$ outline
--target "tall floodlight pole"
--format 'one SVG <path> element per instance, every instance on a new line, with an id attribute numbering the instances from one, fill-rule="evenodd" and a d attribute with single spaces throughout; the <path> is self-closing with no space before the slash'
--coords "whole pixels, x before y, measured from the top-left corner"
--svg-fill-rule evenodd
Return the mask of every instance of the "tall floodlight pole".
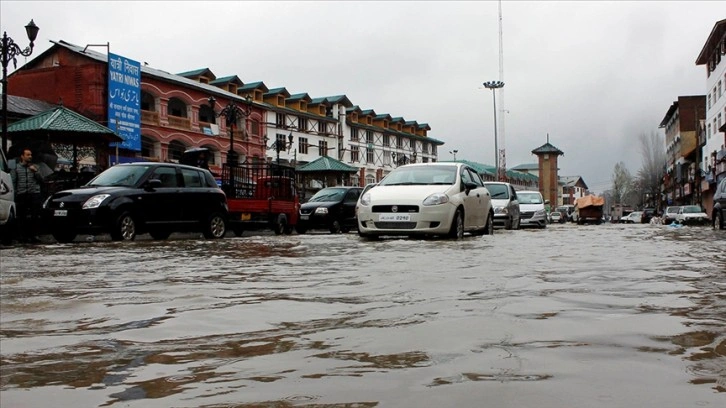
<path id="1" fill-rule="evenodd" d="M 500 81 L 490 81 L 482 83 L 486 88 L 492 90 L 493 99 L 494 121 L 494 136 L 495 164 L 495 180 L 500 181 L 499 162 L 498 137 L 497 128 L 497 120 L 496 97 L 496 90 L 501 88 L 504 86 L 504 82 Z"/>
<path id="2" fill-rule="evenodd" d="M 2 69 L 2 138 L 1 145 L 3 153 L 7 153 L 8 123 L 8 108 L 7 95 L 8 97 L 7 66 L 11 60 L 16 68 L 17 59 L 15 58 L 19 55 L 29 57 L 32 53 L 34 45 L 39 29 L 32 19 L 25 27 L 27 36 L 30 42 L 29 46 L 23 50 L 14 42 L 12 38 L 8 37 L 6 32 L 3 33 L 0 51 L 1 55 Z"/>

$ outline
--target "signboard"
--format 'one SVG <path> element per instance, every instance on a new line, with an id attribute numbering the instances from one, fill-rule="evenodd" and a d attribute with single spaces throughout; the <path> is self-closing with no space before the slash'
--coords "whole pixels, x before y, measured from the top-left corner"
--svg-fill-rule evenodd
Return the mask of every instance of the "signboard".
<path id="1" fill-rule="evenodd" d="M 108 53 L 108 127 L 113 130 L 124 139 L 117 147 L 134 151 L 141 151 L 140 120 L 140 98 L 141 68 L 140 63 L 114 54 Z M 112 142 L 112 147 L 118 144 Z"/>

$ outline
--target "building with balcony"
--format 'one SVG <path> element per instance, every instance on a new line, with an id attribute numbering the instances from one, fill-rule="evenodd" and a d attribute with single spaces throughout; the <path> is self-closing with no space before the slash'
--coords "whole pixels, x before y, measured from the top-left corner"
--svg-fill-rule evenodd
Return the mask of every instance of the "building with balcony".
<path id="1" fill-rule="evenodd" d="M 697 96 L 680 96 L 677 101 L 674 101 L 667 111 L 659 126 L 665 130 L 666 154 L 666 168 L 663 186 L 663 193 L 667 205 L 701 204 L 701 173 L 699 168 L 701 152 L 698 134 L 701 122 L 705 119 L 706 111 L 706 95 Z"/>
<path id="2" fill-rule="evenodd" d="M 713 193 L 718 181 L 726 177 L 726 132 L 724 132 L 726 124 L 726 57 L 726 19 L 717 22 L 714 26 L 696 60 L 696 65 L 703 65 L 706 69 L 706 112 L 700 136 L 700 141 L 702 152 L 700 156 L 699 169 L 704 176 L 700 186 L 702 193 L 702 204 L 709 215 L 713 206 Z"/>
<path id="3" fill-rule="evenodd" d="M 142 64 L 141 69 L 140 114 L 141 151 L 121 151 L 121 161 L 145 160 L 178 161 L 185 150 L 196 147 L 206 147 L 211 153 L 210 170 L 219 173 L 231 147 L 240 158 L 252 161 L 275 160 L 299 166 L 323 157 L 330 157 L 360 169 L 355 176 L 342 179 L 343 184 L 361 185 L 378 181 L 398 165 L 414 162 L 436 162 L 438 157 L 437 148 L 444 143 L 427 135 L 431 129 L 428 124 L 376 112 L 372 109 L 361 109 L 344 95 L 313 97 L 306 93 L 291 93 L 284 87 L 270 88 L 261 81 L 245 83 L 235 75 L 217 77 L 208 67 L 174 74 Z M 108 55 L 62 41 L 51 41 L 52 46 L 9 76 L 13 91 L 16 95 L 54 103 L 62 99 L 64 106 L 107 126 L 107 93 Z M 238 105 L 246 113 L 235 123 L 228 123 L 218 114 L 229 102 Z M 210 106 L 210 97 L 214 98 L 214 106 Z"/>

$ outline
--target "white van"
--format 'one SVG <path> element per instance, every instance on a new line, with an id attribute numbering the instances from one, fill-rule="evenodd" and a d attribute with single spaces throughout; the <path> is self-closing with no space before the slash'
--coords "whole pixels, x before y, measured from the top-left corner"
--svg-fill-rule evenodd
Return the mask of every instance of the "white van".
<path id="1" fill-rule="evenodd" d="M 526 190 L 517 192 L 520 210 L 520 217 L 521 227 L 526 227 L 530 226 L 542 228 L 546 228 L 547 224 L 547 215 L 545 207 L 545 202 L 542 195 L 539 191 L 533 191 Z"/>
<path id="2" fill-rule="evenodd" d="M 9 245 L 12 241 L 16 216 L 16 210 L 14 198 L 14 188 L 10 172 L 10 166 L 2 149 L 0 149 L 0 242 L 4 245 Z"/>

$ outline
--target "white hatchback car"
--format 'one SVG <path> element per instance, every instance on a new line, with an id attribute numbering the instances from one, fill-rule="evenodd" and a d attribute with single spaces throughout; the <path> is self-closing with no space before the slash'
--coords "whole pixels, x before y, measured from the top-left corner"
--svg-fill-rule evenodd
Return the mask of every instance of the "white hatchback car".
<path id="1" fill-rule="evenodd" d="M 465 231 L 476 235 L 493 234 L 493 211 L 490 194 L 483 183 L 477 172 L 464 163 L 418 163 L 401 166 L 392 171 L 373 188 L 363 194 L 358 202 L 357 209 L 358 230 L 360 237 L 373 238 L 392 235 L 445 235 L 455 239 L 462 238 Z"/>

